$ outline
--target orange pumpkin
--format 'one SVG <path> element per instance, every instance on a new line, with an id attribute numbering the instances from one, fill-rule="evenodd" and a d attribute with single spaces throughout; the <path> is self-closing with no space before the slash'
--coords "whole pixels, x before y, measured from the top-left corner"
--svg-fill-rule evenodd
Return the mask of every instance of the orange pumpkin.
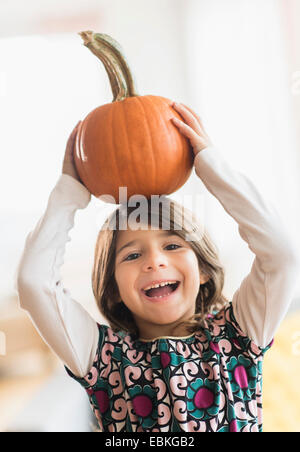
<path id="1" fill-rule="evenodd" d="M 106 202 L 121 204 L 124 200 L 119 198 L 119 187 L 127 187 L 127 200 L 133 195 L 143 195 L 148 199 L 153 195 L 167 195 L 176 191 L 186 182 L 190 175 L 193 167 L 194 155 L 189 141 L 178 131 L 176 126 L 172 124 L 171 117 L 181 117 L 171 106 L 172 101 L 161 96 L 137 94 L 134 80 L 120 45 L 108 35 L 88 31 L 79 33 L 83 39 L 85 44 L 103 63 L 109 78 L 113 94 L 113 102 L 97 107 L 87 115 L 81 123 L 76 137 L 75 162 L 81 180 L 93 195 Z M 114 198 L 104 198 L 104 194 Z"/>

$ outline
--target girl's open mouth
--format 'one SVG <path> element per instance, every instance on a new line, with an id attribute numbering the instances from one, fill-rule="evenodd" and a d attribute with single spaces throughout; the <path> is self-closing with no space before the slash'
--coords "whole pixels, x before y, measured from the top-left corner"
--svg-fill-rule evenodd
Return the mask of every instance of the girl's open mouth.
<path id="1" fill-rule="evenodd" d="M 177 292 L 180 285 L 180 281 L 175 282 L 177 283 L 167 285 L 167 286 L 146 290 L 148 291 L 142 290 L 141 291 L 141 292 L 144 298 L 153 302 L 156 302 L 168 300 Z"/>

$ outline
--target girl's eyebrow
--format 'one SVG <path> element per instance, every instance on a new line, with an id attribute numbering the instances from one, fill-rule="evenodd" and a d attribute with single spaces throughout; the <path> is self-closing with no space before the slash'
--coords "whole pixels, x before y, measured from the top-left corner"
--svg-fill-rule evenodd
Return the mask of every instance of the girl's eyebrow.
<path id="1" fill-rule="evenodd" d="M 116 250 L 116 255 L 118 255 L 124 248 L 132 246 L 136 244 L 139 240 L 133 240 L 125 244 L 117 251 Z M 165 230 L 163 230 L 157 235 L 162 236 L 179 236 L 176 234 L 171 231 Z"/>

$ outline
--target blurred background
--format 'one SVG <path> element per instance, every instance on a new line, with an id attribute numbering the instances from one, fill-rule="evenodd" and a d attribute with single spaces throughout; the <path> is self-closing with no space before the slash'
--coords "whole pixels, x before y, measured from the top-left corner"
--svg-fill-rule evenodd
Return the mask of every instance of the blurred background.
<path id="1" fill-rule="evenodd" d="M 59 178 L 67 139 L 77 122 L 98 106 L 112 101 L 112 94 L 104 66 L 84 45 L 78 31 L 89 30 L 109 34 L 121 43 L 135 76 L 139 93 L 160 95 L 186 104 L 199 113 L 213 142 L 232 166 L 252 179 L 263 195 L 275 205 L 286 221 L 296 245 L 300 249 L 300 205 L 300 2 L 296 0 L 183 0 L 50 0 L 0 0 L 0 114 L 1 128 L 0 232 L 0 431 L 94 431 L 96 423 L 91 412 L 85 391 L 65 373 L 62 364 L 39 336 L 26 313 L 19 308 L 15 284 L 16 271 L 26 238 L 44 212 L 51 191 Z M 274 345 L 265 356 L 263 390 L 264 416 L 264 432 L 300 431 L 300 391 L 298 381 L 300 370 L 300 284 L 289 310 L 276 335 Z M 105 323 L 96 308 L 91 286 L 91 271 L 96 234 L 112 208 L 94 197 L 88 207 L 76 213 L 75 226 L 70 235 L 72 239 L 67 245 L 62 274 L 64 284 L 72 294 L 99 323 Z M 230 298 L 251 268 L 254 256 L 238 233 L 237 225 L 213 196 L 206 192 L 204 223 L 219 249 L 226 276 L 224 294 Z M 197 193 L 202 183 L 193 172 L 189 180 L 173 197 Z"/>

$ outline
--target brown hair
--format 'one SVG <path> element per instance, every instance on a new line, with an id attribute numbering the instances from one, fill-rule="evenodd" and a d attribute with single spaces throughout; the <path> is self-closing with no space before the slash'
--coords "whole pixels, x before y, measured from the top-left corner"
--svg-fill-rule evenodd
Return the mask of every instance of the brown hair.
<path id="1" fill-rule="evenodd" d="M 224 283 L 224 270 L 219 260 L 218 253 L 207 232 L 199 223 L 197 219 L 191 211 L 175 201 L 164 196 L 160 196 L 159 212 L 154 213 L 150 202 L 147 202 L 146 215 L 148 225 L 153 225 L 153 219 L 160 229 L 166 229 L 172 231 L 185 240 L 187 236 L 191 247 L 197 256 L 199 267 L 203 273 L 209 276 L 209 280 L 200 286 L 196 301 L 196 309 L 193 317 L 181 324 L 186 324 L 186 328 L 191 334 L 203 326 L 208 315 L 223 308 L 228 301 L 222 294 Z M 95 298 L 100 311 L 115 333 L 122 331 L 131 333 L 134 339 L 139 338 L 139 331 L 131 312 L 124 303 L 120 301 L 120 295 L 114 275 L 116 250 L 116 242 L 119 230 L 124 230 L 124 218 L 129 219 L 132 212 L 138 209 L 122 203 L 106 220 L 98 234 L 95 250 L 92 277 L 92 287 Z"/>

